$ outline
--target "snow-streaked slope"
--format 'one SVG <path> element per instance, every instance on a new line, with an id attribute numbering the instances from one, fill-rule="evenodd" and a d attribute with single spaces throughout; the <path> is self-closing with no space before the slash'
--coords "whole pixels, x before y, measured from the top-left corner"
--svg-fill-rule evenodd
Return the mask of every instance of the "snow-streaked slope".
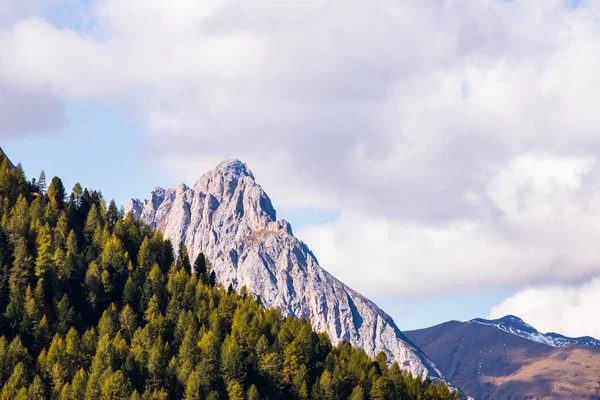
<path id="1" fill-rule="evenodd" d="M 533 341 L 498 328 L 495 324 L 451 321 L 424 329 L 404 332 L 406 336 L 430 356 L 445 376 L 467 394 L 478 400 L 490 399 L 531 399 L 558 400 L 591 399 L 598 393 L 598 378 L 600 374 L 600 349 L 583 346 L 566 346 L 558 348 Z"/>
<path id="2" fill-rule="evenodd" d="M 430 360 L 404 336 L 391 318 L 372 302 L 339 281 L 322 268 L 309 248 L 293 235 L 291 227 L 285 220 L 277 220 L 275 211 L 268 196 L 256 182 L 252 173 L 245 164 L 237 160 L 227 160 L 202 176 L 192 188 L 182 185 L 175 189 L 154 189 L 149 200 L 131 200 L 125 208 L 138 218 L 163 232 L 176 246 L 183 240 L 193 258 L 201 251 L 211 260 L 219 282 L 225 286 L 232 284 L 238 291 L 243 285 L 260 297 L 266 306 L 280 307 L 284 314 L 309 318 L 317 331 L 326 331 L 335 343 L 346 340 L 373 356 L 382 350 L 392 360 L 398 361 L 401 367 L 419 375 L 439 377 L 440 373 Z"/>
<path id="3" fill-rule="evenodd" d="M 539 332 L 533 327 L 514 315 L 509 315 L 502 318 L 494 320 L 479 319 L 474 319 L 468 322 L 494 326 L 501 330 L 524 338 L 532 341 L 554 347 L 562 347 L 568 345 L 581 345 L 600 349 L 600 341 L 589 336 L 576 338 L 571 338 L 555 333 L 548 333 L 544 334 Z"/>

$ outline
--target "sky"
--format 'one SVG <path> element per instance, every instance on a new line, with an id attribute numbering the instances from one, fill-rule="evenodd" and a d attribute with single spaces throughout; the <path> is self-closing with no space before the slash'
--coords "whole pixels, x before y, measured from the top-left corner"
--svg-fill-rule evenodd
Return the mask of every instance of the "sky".
<path id="1" fill-rule="evenodd" d="M 130 197 L 145 198 L 154 186 L 171 187 L 194 180 L 224 159 L 239 158 L 248 164 L 282 216 L 291 222 L 295 233 L 310 246 L 325 269 L 378 304 L 406 331 L 447 321 L 516 314 L 542 331 L 554 331 L 573 336 L 600 336 L 600 320 L 594 318 L 600 298 L 600 112 L 600 1 L 544 0 L 369 0 L 306 0 L 298 3 L 267 0 L 4 0 L 0 2 L 0 146 L 34 178 L 43 168 L 49 176 L 59 175 L 69 188 L 78 181 L 123 205 Z"/>

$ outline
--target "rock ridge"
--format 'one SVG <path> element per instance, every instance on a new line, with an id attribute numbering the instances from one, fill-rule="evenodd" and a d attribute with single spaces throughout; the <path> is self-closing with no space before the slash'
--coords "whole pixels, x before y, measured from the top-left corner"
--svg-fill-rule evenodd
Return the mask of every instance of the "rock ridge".
<path id="1" fill-rule="evenodd" d="M 373 356 L 382 350 L 391 361 L 396 361 L 405 369 L 417 375 L 439 378 L 441 374 L 434 364 L 403 334 L 390 317 L 373 303 L 335 278 L 320 266 L 315 256 L 305 243 L 295 237 L 288 221 L 276 219 L 276 212 L 269 198 L 245 163 L 238 160 L 226 160 L 200 177 L 192 187 L 181 185 L 175 189 L 154 188 L 148 200 L 131 199 L 125 208 L 138 219 L 161 231 L 176 246 L 181 242 L 185 243 L 193 260 L 201 251 L 211 260 L 218 282 L 226 286 L 230 284 L 238 291 L 244 285 L 267 306 L 279 307 L 285 315 L 309 318 L 315 330 L 326 332 L 335 344 L 346 340 Z"/>

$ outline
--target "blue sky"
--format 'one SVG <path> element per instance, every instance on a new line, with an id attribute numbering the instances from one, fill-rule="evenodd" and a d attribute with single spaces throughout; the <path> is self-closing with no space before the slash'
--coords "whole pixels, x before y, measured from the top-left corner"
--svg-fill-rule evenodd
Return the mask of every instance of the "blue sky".
<path id="1" fill-rule="evenodd" d="M 65 124 L 56 131 L 45 134 L 34 135 L 19 139 L 13 139 L 4 146 L 14 159 L 22 163 L 29 178 L 38 177 L 43 168 L 49 179 L 53 176 L 60 176 L 68 190 L 77 182 L 94 189 L 101 190 L 106 198 L 116 200 L 118 204 L 124 205 L 130 197 L 146 195 L 153 187 L 166 184 L 166 180 L 144 155 L 141 146 L 141 128 L 137 121 L 115 107 L 69 101 L 63 104 L 65 112 Z"/>
<path id="2" fill-rule="evenodd" d="M 398 2 L 391 0 L 349 3 L 343 8 L 325 0 L 286 3 L 252 0 L 149 2 L 114 0 L 3 0 L 0 15 L 0 144 L 15 162 L 22 162 L 30 177 L 37 177 L 41 169 L 62 177 L 68 188 L 78 181 L 123 204 L 131 197 L 144 198 L 154 186 L 173 187 L 182 182 L 192 184 L 202 173 L 228 157 L 245 161 L 272 199 L 280 217 L 289 220 L 298 236 L 309 244 L 324 267 L 345 283 L 378 302 L 406 330 L 449 320 L 516 314 L 540 329 L 574 335 L 600 335 L 600 323 L 580 316 L 593 314 L 600 299 L 600 251 L 596 250 L 600 234 L 600 138 L 597 134 L 600 75 L 600 3 L 592 1 L 511 0 Z"/>

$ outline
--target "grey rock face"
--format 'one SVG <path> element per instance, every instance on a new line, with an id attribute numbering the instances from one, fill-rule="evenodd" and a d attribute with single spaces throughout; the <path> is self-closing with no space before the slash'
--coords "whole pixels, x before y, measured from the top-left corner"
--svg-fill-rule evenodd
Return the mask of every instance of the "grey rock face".
<path id="1" fill-rule="evenodd" d="M 309 318 L 315 330 L 327 333 L 335 344 L 345 339 L 373 356 L 381 351 L 402 367 L 418 375 L 439 377 L 440 373 L 430 360 L 407 339 L 394 324 L 393 320 L 372 302 L 339 281 L 319 266 L 317 259 L 306 245 L 294 236 L 290 224 L 284 220 L 277 221 L 275 211 L 268 196 L 256 182 L 252 173 L 245 164 L 237 160 L 227 160 L 202 176 L 191 189 L 184 184 L 175 189 L 154 188 L 149 201 L 130 200 L 125 210 L 133 212 L 135 217 L 162 231 L 177 247 L 181 240 L 186 244 L 193 260 L 202 251 L 212 263 L 219 283 L 226 286 L 230 284 L 237 290 L 244 286 L 261 298 L 265 305 L 279 307 L 285 315 Z"/>

